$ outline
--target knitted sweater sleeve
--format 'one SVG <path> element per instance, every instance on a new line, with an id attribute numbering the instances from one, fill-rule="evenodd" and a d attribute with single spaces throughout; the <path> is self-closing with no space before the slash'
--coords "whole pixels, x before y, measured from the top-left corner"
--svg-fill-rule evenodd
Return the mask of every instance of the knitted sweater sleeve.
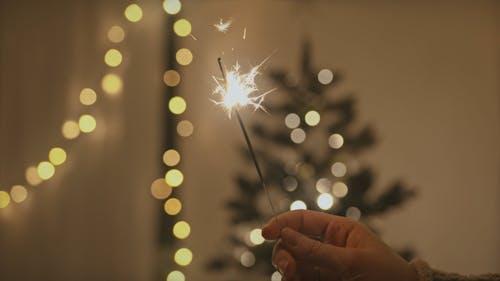
<path id="1" fill-rule="evenodd" d="M 492 274 L 470 275 L 461 275 L 453 273 L 448 273 L 437 270 L 432 269 L 425 261 L 418 259 L 411 261 L 411 266 L 415 269 L 419 277 L 419 281 L 500 281 L 500 274 Z"/>

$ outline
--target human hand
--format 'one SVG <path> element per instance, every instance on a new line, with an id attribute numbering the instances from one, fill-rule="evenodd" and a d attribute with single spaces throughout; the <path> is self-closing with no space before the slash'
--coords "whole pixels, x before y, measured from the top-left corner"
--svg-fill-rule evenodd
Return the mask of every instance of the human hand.
<path id="1" fill-rule="evenodd" d="M 269 240 L 278 240 L 273 251 L 273 263 L 277 266 L 285 281 L 344 281 L 348 280 L 365 281 L 418 281 L 418 274 L 408 263 L 395 253 L 372 232 L 364 225 L 346 218 L 313 211 L 301 210 L 284 213 L 273 219 L 262 229 L 262 236 Z"/>

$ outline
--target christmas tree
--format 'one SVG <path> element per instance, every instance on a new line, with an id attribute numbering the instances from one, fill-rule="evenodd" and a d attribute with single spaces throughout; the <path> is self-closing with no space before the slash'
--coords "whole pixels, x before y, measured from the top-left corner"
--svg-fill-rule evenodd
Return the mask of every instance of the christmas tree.
<path id="1" fill-rule="evenodd" d="M 331 90 L 341 81 L 338 73 L 325 69 L 318 71 L 312 67 L 309 43 L 305 43 L 302 51 L 300 80 L 296 82 L 290 80 L 286 71 L 271 71 L 270 77 L 277 85 L 280 90 L 286 92 L 286 98 L 282 98 L 276 103 L 266 104 L 266 109 L 273 114 L 265 118 L 279 118 L 279 125 L 272 122 L 255 122 L 251 128 L 253 138 L 258 141 L 257 157 L 264 171 L 266 183 L 277 211 L 282 212 L 295 209 L 311 209 L 348 217 L 355 220 L 363 220 L 383 214 L 400 205 L 414 195 L 414 191 L 396 181 L 381 192 L 372 194 L 375 175 L 372 168 L 359 163 L 356 159 L 364 150 L 372 148 L 376 141 L 373 129 L 369 125 L 360 127 L 356 121 L 355 100 L 351 95 L 335 96 Z M 215 258 L 209 262 L 209 269 L 221 271 L 231 268 L 243 273 L 247 271 L 258 272 L 263 275 L 263 280 L 282 280 L 271 263 L 273 244 L 265 242 L 261 236 L 259 227 L 273 216 L 264 191 L 258 178 L 252 173 L 242 172 L 236 176 L 237 196 L 227 204 L 231 217 L 232 231 L 227 238 L 231 251 Z M 251 160 L 245 147 L 241 147 L 241 152 L 251 166 Z M 400 252 L 404 258 L 410 258 L 411 251 L 405 250 Z M 244 280 L 245 273 L 234 280 Z"/>

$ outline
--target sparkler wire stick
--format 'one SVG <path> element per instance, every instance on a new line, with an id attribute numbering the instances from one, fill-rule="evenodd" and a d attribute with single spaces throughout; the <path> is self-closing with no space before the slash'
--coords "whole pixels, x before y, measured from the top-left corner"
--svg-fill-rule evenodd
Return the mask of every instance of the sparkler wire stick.
<path id="1" fill-rule="evenodd" d="M 273 212 L 273 216 L 277 219 L 277 213 L 275 208 L 272 202 L 270 194 L 265 182 L 260 166 L 258 162 L 251 142 L 247 131 L 240 114 L 237 108 L 234 108 L 238 121 L 248 147 L 248 149 L 252 159 L 258 175 L 263 189 L 264 189 L 267 198 Z M 224 82 L 227 84 L 226 76 L 224 68 L 222 64 L 222 59 L 218 57 L 218 63 Z"/>

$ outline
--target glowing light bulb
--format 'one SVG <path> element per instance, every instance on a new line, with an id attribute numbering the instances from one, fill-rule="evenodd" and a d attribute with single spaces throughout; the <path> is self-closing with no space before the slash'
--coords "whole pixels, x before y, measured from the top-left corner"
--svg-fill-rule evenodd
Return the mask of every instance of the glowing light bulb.
<path id="1" fill-rule="evenodd" d="M 295 200 L 297 201 L 292 202 L 290 206 L 290 210 L 305 210 L 307 209 L 307 205 L 305 204 L 306 203 L 300 200 Z"/>
<path id="2" fill-rule="evenodd" d="M 80 102 L 84 105 L 90 106 L 96 102 L 97 98 L 96 92 L 93 89 L 89 88 L 84 88 L 80 93 L 79 99 L 80 97 Z"/>
<path id="3" fill-rule="evenodd" d="M 317 203 L 318 207 L 324 210 L 328 210 L 329 209 L 333 206 L 334 202 L 334 199 L 332 195 L 328 193 L 323 193 L 319 195 L 317 199 Z"/>
<path id="4" fill-rule="evenodd" d="M 333 195 L 339 198 L 342 198 L 346 196 L 348 192 L 348 188 L 346 184 L 342 182 L 335 182 L 332 187 L 332 191 Z"/>
<path id="5" fill-rule="evenodd" d="M 347 168 L 345 164 L 340 162 L 336 162 L 332 165 L 331 169 L 331 173 L 335 176 L 338 177 L 342 177 L 346 174 L 347 170 Z"/>
<path id="6" fill-rule="evenodd" d="M 167 14 L 174 15 L 178 13 L 181 9 L 182 5 L 180 1 L 178 0 L 164 0 L 163 3 L 163 8 Z"/>
<path id="7" fill-rule="evenodd" d="M 4 191 L 0 191 L 0 209 L 6 208 L 9 205 L 10 201 L 10 197 L 8 193 Z"/>
<path id="8" fill-rule="evenodd" d="M 348 207 L 346 211 L 346 217 L 347 217 L 353 220 L 359 220 L 361 217 L 361 211 L 356 207 Z"/>
<path id="9" fill-rule="evenodd" d="M 137 22 L 141 20 L 143 16 L 143 12 L 141 7 L 139 5 L 135 4 L 131 4 L 127 6 L 124 13 L 126 18 L 131 22 Z"/>
<path id="10" fill-rule="evenodd" d="M 173 228 L 173 233 L 176 238 L 180 239 L 184 239 L 188 237 L 190 235 L 191 229 L 190 225 L 186 222 L 184 221 L 180 221 L 176 223 Z"/>
<path id="11" fill-rule="evenodd" d="M 20 203 L 26 200 L 28 193 L 25 187 L 21 185 L 15 185 L 11 188 L 10 195 L 11 197 L 14 202 L 19 203 Z"/>
<path id="12" fill-rule="evenodd" d="M 262 230 L 260 229 L 253 229 L 249 234 L 250 241 L 255 245 L 259 245 L 265 242 L 265 240 L 262 236 Z"/>
<path id="13" fill-rule="evenodd" d="M 89 133 L 95 130 L 96 128 L 96 121 L 94 117 L 90 115 L 86 114 L 84 114 L 79 118 L 79 122 L 78 122 L 80 130 L 85 133 Z"/>
<path id="14" fill-rule="evenodd" d="M 344 138 L 339 134 L 332 134 L 329 138 L 328 142 L 330 147 L 334 148 L 335 149 L 339 149 L 343 146 L 344 142 Z"/>
<path id="15" fill-rule="evenodd" d="M 291 131 L 290 137 L 293 142 L 297 144 L 299 144 L 305 141 L 306 137 L 306 134 L 304 130 L 300 128 L 297 128 Z"/>
<path id="16" fill-rule="evenodd" d="M 67 139 L 73 139 L 77 138 L 80 134 L 80 130 L 77 122 L 76 122 L 72 120 L 69 120 L 65 122 L 62 127 L 62 132 L 63 136 Z"/>
<path id="17" fill-rule="evenodd" d="M 293 129 L 299 127 L 300 123 L 300 118 L 297 114 L 293 113 L 289 113 L 285 118 L 285 124 L 288 128 Z"/>
<path id="18" fill-rule="evenodd" d="M 166 281 L 185 281 L 185 276 L 182 272 L 178 271 L 171 271 L 167 276 L 167 277 Z"/>
<path id="19" fill-rule="evenodd" d="M 185 66 L 189 65 L 192 61 L 193 59 L 193 55 L 191 51 L 189 49 L 185 48 L 180 48 L 176 53 L 176 61 L 181 65 Z"/>
<path id="20" fill-rule="evenodd" d="M 305 116 L 305 121 L 307 125 L 311 126 L 315 126 L 319 124 L 321 117 L 320 119 L 320 115 L 317 111 L 311 110 L 312 111 L 308 111 Z"/>
<path id="21" fill-rule="evenodd" d="M 186 120 L 183 120 L 179 122 L 177 126 L 177 132 L 180 136 L 184 137 L 188 137 L 192 135 L 194 131 L 194 127 L 192 123 L 190 121 Z"/>
<path id="22" fill-rule="evenodd" d="M 177 71 L 173 70 L 169 70 L 164 73 L 163 80 L 166 85 L 170 87 L 174 87 L 178 85 L 181 81 L 181 79 L 180 75 Z"/>
<path id="23" fill-rule="evenodd" d="M 47 180 L 51 178 L 55 173 L 55 167 L 49 162 L 43 161 L 39 163 L 37 167 L 38 176 L 43 180 Z"/>
<path id="24" fill-rule="evenodd" d="M 331 70 L 327 69 L 323 69 L 319 71 L 318 76 L 318 80 L 321 84 L 326 85 L 331 83 L 333 79 L 333 75 L 334 76 Z"/>
<path id="25" fill-rule="evenodd" d="M 119 66 L 122 62 L 123 57 L 120 51 L 116 49 L 109 49 L 105 54 L 104 59 L 105 63 L 109 66 L 111 67 L 115 67 Z"/>
<path id="26" fill-rule="evenodd" d="M 254 265 L 255 263 L 255 257 L 253 253 L 249 251 L 245 251 L 241 256 L 240 258 L 240 262 L 243 266 L 248 267 L 250 267 Z"/>
<path id="27" fill-rule="evenodd" d="M 54 166 L 58 166 L 62 164 L 66 161 L 67 157 L 67 155 L 64 149 L 57 147 L 53 148 L 52 148 L 49 153 L 49 160 Z"/>
<path id="28" fill-rule="evenodd" d="M 169 215 L 175 215 L 179 214 L 182 209 L 182 204 L 180 200 L 176 198 L 173 198 L 169 199 L 165 202 L 164 207 L 165 212 Z"/>
<path id="29" fill-rule="evenodd" d="M 153 181 L 153 182 L 150 189 L 151 189 L 151 193 L 154 198 L 159 199 L 164 199 L 168 197 L 172 192 L 172 188 L 167 184 L 164 178 L 160 178 Z"/>
<path id="30" fill-rule="evenodd" d="M 118 75 L 113 73 L 108 73 L 110 74 L 107 74 L 103 77 L 101 82 L 101 86 L 104 91 L 105 92 L 110 95 L 116 95 L 120 93 L 122 91 L 123 85 L 122 79 Z"/>
<path id="31" fill-rule="evenodd" d="M 108 31 L 107 35 L 109 40 L 114 43 L 119 43 L 123 41 L 125 37 L 125 33 L 123 29 L 119 26 L 112 26 Z"/>
<path id="32" fill-rule="evenodd" d="M 181 171 L 177 169 L 170 169 L 165 175 L 165 179 L 167 183 L 168 184 L 173 187 L 177 187 L 181 185 L 183 183 L 184 177 Z"/>
<path id="33" fill-rule="evenodd" d="M 35 186 L 39 185 L 42 181 L 38 174 L 37 167 L 33 166 L 31 166 L 27 168 L 25 174 L 26 180 L 31 186 Z"/>
<path id="34" fill-rule="evenodd" d="M 170 111 L 174 114 L 179 115 L 185 112 L 187 105 L 185 99 L 179 96 L 173 96 L 169 101 L 168 106 Z"/>
<path id="35" fill-rule="evenodd" d="M 192 29 L 191 24 L 188 20 L 184 19 L 180 19 L 175 22 L 173 27 L 174 31 L 177 35 L 181 37 L 185 37 L 189 35 L 190 34 Z"/>
<path id="36" fill-rule="evenodd" d="M 181 157 L 178 151 L 174 149 L 168 149 L 163 155 L 163 160 L 164 164 L 171 167 L 174 166 L 178 165 L 181 159 Z"/>
<path id="37" fill-rule="evenodd" d="M 177 250 L 175 254 L 174 255 L 174 259 L 177 264 L 182 266 L 186 266 L 190 264 L 192 262 L 193 256 L 192 251 L 186 248 L 182 248 L 178 250 Z"/>

